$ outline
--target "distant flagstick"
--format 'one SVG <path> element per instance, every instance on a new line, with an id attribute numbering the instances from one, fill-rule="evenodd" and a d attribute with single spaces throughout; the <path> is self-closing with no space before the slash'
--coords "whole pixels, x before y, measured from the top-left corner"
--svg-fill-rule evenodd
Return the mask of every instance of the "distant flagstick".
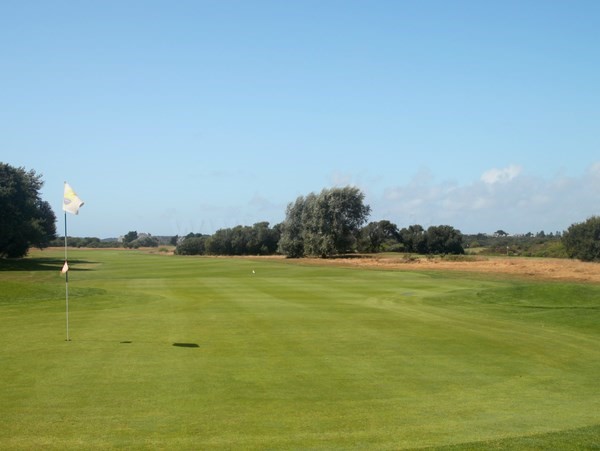
<path id="1" fill-rule="evenodd" d="M 66 312 L 66 341 L 70 341 L 69 328 L 69 304 L 68 275 L 69 265 L 68 267 L 67 247 L 68 249 L 67 239 L 68 235 L 67 230 L 67 212 L 77 215 L 80 207 L 84 205 L 84 203 L 66 181 L 64 187 L 63 205 L 65 229 L 65 262 L 61 270 L 61 273 L 65 274 Z"/>

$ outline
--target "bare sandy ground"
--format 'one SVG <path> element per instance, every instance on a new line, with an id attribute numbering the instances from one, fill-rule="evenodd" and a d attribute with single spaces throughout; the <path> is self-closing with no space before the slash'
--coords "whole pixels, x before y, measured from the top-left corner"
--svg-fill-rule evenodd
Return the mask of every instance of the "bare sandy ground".
<path id="1" fill-rule="evenodd" d="M 395 257 L 383 256 L 372 256 L 374 257 L 351 258 L 317 259 L 305 258 L 297 261 L 302 263 L 323 265 L 325 264 L 354 267 L 361 267 L 404 270 L 435 270 L 472 272 L 516 276 L 531 279 L 600 283 L 600 263 L 581 262 L 577 260 L 565 259 L 537 258 L 511 257 L 466 257 L 466 261 L 449 261 L 439 258 L 428 258 L 422 257 L 412 260 L 406 259 L 402 256 Z"/>

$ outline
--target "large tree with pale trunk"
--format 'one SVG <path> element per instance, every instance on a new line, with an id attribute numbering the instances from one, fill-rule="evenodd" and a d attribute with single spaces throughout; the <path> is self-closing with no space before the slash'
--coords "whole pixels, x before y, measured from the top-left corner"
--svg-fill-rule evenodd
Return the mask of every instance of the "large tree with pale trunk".
<path id="1" fill-rule="evenodd" d="M 362 225 L 366 222 L 370 213 L 370 207 L 364 204 L 364 194 L 356 187 L 324 189 L 319 194 L 311 193 L 305 197 L 301 196 L 297 198 L 295 202 L 288 205 L 286 213 L 286 218 L 282 226 L 282 233 L 279 245 L 279 251 L 289 257 L 315 256 L 326 257 L 355 251 L 357 237 Z"/>

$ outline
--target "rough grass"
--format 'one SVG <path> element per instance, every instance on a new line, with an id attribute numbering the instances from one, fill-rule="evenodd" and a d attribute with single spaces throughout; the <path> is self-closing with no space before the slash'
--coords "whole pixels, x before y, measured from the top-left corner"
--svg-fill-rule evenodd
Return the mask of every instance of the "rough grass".
<path id="1" fill-rule="evenodd" d="M 415 449 L 590 449 L 598 444 L 600 417 L 600 286 L 591 284 L 501 280 L 438 272 L 416 272 L 309 266 L 287 261 L 149 255 L 136 251 L 70 251 L 71 342 L 65 342 L 64 279 L 58 274 L 63 262 L 60 252 L 42 252 L 19 262 L 0 262 L 0 449 L 126 448 L 131 449 Z"/>

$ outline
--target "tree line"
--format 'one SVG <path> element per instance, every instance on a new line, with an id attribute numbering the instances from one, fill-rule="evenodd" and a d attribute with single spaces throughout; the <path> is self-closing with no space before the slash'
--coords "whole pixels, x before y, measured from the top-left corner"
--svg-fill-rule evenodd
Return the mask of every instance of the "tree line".
<path id="1" fill-rule="evenodd" d="M 370 210 L 369 206 L 364 204 L 364 194 L 356 187 L 339 188 L 325 189 L 320 192 L 298 197 L 294 202 L 288 205 L 284 222 L 271 228 L 268 222 L 258 223 L 251 227 L 241 226 L 219 230 L 212 236 L 190 234 L 177 245 L 176 253 L 182 255 L 268 255 L 278 253 L 290 258 L 298 258 L 307 256 L 324 258 L 356 252 L 375 253 L 385 249 L 396 251 L 437 254 L 464 254 L 461 231 L 446 225 L 429 227 L 426 231 L 421 225 L 414 225 L 399 230 L 396 225 L 387 220 L 371 222 L 365 226 Z"/>
<path id="2" fill-rule="evenodd" d="M 371 210 L 364 202 L 365 195 L 356 187 L 328 188 L 299 198 L 287 205 L 285 221 L 272 227 L 268 222 L 217 230 L 213 235 L 190 234 L 184 238 L 172 237 L 178 255 L 268 255 L 278 253 L 290 258 L 313 256 L 325 258 L 349 253 L 390 251 L 425 254 L 463 254 L 466 246 L 474 246 L 477 241 L 487 241 L 488 235 L 466 236 L 450 225 L 431 226 L 426 229 L 417 224 L 400 229 L 388 220 L 367 223 Z M 35 171 L 16 168 L 0 162 L 0 258 L 17 258 L 25 256 L 31 247 L 44 248 L 57 243 L 56 217 L 48 202 L 42 200 L 39 192 L 43 184 L 42 178 Z M 535 238 L 549 239 L 569 257 L 587 261 L 600 261 L 600 217 L 593 216 L 584 222 L 572 224 L 567 231 L 548 236 L 542 233 Z M 122 244 L 127 247 L 158 246 L 159 239 L 133 231 L 125 235 Z M 69 245 L 92 247 L 113 247 L 115 242 L 107 243 L 96 238 L 69 238 Z M 531 240 L 511 241 L 522 247 L 530 246 Z M 508 234 L 499 230 L 493 238 L 508 239 Z"/>
<path id="3" fill-rule="evenodd" d="M 195 234 L 191 233 L 178 243 L 176 249 L 175 253 L 179 255 L 233 255 L 237 256 L 250 255 L 271 255 L 276 252 L 279 240 L 281 234 L 279 225 L 271 228 L 268 222 L 259 222 L 250 227 L 241 225 L 231 228 L 219 229 L 213 235 Z"/>

